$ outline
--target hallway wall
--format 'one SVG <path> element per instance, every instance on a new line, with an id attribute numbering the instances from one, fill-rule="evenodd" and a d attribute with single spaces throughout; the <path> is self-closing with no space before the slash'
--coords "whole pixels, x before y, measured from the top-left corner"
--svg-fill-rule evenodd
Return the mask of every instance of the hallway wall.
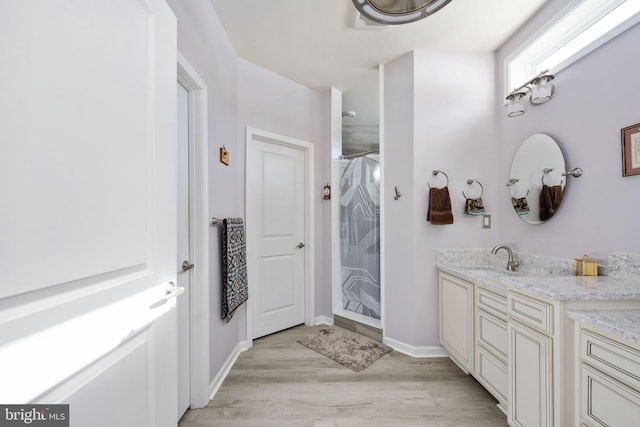
<path id="1" fill-rule="evenodd" d="M 178 20 L 178 49 L 208 86 L 208 101 L 209 177 L 209 211 L 211 215 L 220 218 L 237 216 L 244 217 L 244 189 L 242 179 L 244 175 L 244 164 L 237 155 L 240 149 L 237 142 L 237 127 L 238 67 L 236 54 L 216 14 L 208 0 L 191 0 L 187 2 L 179 0 L 167 0 Z M 210 234 L 210 318 L 210 384 L 241 339 L 241 331 L 245 330 L 245 305 L 241 306 L 228 324 L 223 321 L 220 314 L 222 277 L 221 254 L 221 227 L 210 227 Z M 229 167 L 218 162 L 218 148 L 224 144 L 231 154 L 232 161 Z"/>
<path id="2" fill-rule="evenodd" d="M 329 106 L 329 90 L 322 92 L 308 88 L 255 65 L 238 57 L 209 0 L 167 0 L 178 19 L 178 49 L 208 86 L 209 178 L 209 206 L 211 215 L 220 218 L 236 216 L 245 218 L 245 128 L 248 126 L 312 142 L 316 145 L 316 214 L 316 316 L 331 315 L 330 242 L 325 239 L 323 231 L 330 227 L 330 205 L 322 202 L 321 191 L 325 182 L 330 181 L 330 137 L 328 123 Z M 221 258 L 221 227 L 211 227 L 210 238 L 211 272 L 210 277 L 210 382 L 214 380 L 238 345 L 246 339 L 246 304 L 242 305 L 228 324 L 220 319 L 222 277 Z M 230 153 L 230 165 L 226 166 L 219 162 L 218 151 L 223 144 Z"/>

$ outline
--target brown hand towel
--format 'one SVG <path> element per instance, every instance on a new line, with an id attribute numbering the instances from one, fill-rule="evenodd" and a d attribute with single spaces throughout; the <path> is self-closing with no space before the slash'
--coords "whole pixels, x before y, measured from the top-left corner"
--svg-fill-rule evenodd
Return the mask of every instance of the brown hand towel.
<path id="1" fill-rule="evenodd" d="M 453 223 L 453 215 L 451 207 L 451 202 L 448 188 L 446 186 L 442 188 L 429 188 L 429 203 L 427 217 L 427 221 L 434 225 L 444 225 Z"/>
<path id="2" fill-rule="evenodd" d="M 563 196 L 563 188 L 559 185 L 551 186 L 543 185 L 540 195 L 540 212 L 539 217 L 541 221 L 545 221 L 551 218 L 555 214 L 561 203 Z"/>

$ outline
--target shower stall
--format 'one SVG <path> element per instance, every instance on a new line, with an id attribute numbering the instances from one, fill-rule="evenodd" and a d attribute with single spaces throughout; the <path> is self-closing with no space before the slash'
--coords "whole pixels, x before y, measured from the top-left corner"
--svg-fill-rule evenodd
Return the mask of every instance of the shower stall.
<path id="1" fill-rule="evenodd" d="M 339 230 L 339 278 L 334 274 L 334 282 L 339 281 L 339 289 L 334 288 L 334 314 L 378 328 L 381 328 L 380 248 L 380 163 L 378 154 L 369 154 L 365 156 L 350 158 L 343 157 L 337 160 L 334 169 L 338 174 L 339 190 L 338 196 L 339 202 Z"/>

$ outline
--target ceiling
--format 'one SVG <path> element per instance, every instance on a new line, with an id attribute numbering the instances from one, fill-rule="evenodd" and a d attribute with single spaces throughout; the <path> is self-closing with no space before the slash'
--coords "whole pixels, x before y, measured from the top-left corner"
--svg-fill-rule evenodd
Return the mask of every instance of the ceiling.
<path id="1" fill-rule="evenodd" d="M 346 92 L 382 64 L 386 63 L 412 50 L 489 51 L 495 50 L 548 0 L 455 0 L 432 16 L 417 22 L 380 29 L 356 29 L 353 25 L 355 9 L 351 0 L 210 0 L 239 56 L 262 67 L 312 88 L 335 87 Z"/>

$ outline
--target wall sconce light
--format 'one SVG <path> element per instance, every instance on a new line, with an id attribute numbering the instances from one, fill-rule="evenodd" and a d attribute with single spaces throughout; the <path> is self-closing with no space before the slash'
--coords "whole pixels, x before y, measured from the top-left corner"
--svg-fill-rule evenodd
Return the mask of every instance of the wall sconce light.
<path id="1" fill-rule="evenodd" d="M 524 98 L 527 92 L 512 92 L 506 99 L 509 101 L 508 106 L 508 117 L 515 117 L 524 114 Z"/>
<path id="2" fill-rule="evenodd" d="M 326 200 L 330 200 L 331 198 L 331 188 L 329 184 L 328 183 L 324 186 L 323 191 L 323 199 Z"/>
<path id="3" fill-rule="evenodd" d="M 525 110 L 525 106 L 524 99 L 528 92 L 530 96 L 530 102 L 535 105 L 539 105 L 548 102 L 552 97 L 555 91 L 555 86 L 552 82 L 555 75 L 547 74 L 548 70 L 546 70 L 519 87 L 513 90 L 506 98 L 508 102 L 507 109 L 507 116 L 514 117 L 524 114 Z"/>

